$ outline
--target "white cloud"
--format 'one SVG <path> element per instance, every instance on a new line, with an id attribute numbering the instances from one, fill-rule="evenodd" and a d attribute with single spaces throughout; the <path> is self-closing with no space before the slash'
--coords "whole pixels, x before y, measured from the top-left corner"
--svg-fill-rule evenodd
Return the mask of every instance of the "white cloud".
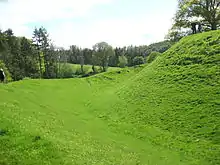
<path id="1" fill-rule="evenodd" d="M 151 17 L 146 15 L 136 19 L 113 19 L 109 20 L 95 21 L 85 26 L 78 26 L 78 24 L 72 23 L 65 23 L 53 28 L 49 30 L 52 37 L 58 45 L 62 46 L 67 47 L 71 44 L 73 44 L 84 47 L 90 47 L 94 44 L 101 41 L 105 41 L 115 47 L 118 46 L 136 45 L 140 45 L 149 44 L 154 42 L 163 40 L 165 35 L 167 34 L 167 30 L 170 28 L 171 22 L 170 17 L 163 17 L 157 16 Z M 58 28 L 60 33 L 56 33 Z"/>
<path id="2" fill-rule="evenodd" d="M 33 0 L 9 0 L 8 3 L 1 4 L 6 8 L 1 8 L 1 15 L 13 19 L 11 20 L 7 20 L 10 22 L 14 22 L 13 21 L 21 23 L 25 23 L 35 21 L 35 22 L 42 21 L 47 21 L 52 19 L 63 18 L 70 18 L 74 16 L 79 16 L 84 14 L 92 7 L 97 4 L 110 2 L 112 0 L 61 0 L 63 1 L 57 0 L 37 0 L 39 1 Z"/>
<path id="3" fill-rule="evenodd" d="M 110 2 L 112 0 L 61 0 L 63 1 L 57 0 L 8 0 L 8 2 L 6 3 L 0 3 L 0 28 L 4 29 L 11 28 L 13 29 L 16 34 L 20 35 L 24 35 L 23 30 L 24 29 L 26 28 L 26 24 L 31 23 L 51 21 L 55 19 L 60 19 L 64 18 L 66 19 L 84 15 L 94 6 L 99 4 L 106 3 Z"/>
<path id="4" fill-rule="evenodd" d="M 39 0 L 9 0 L 9 3 L 0 3 L 0 28 L 6 29 L 11 27 L 16 35 L 22 35 L 28 37 L 32 36 L 33 27 L 26 26 L 32 22 L 34 27 L 36 22 L 42 24 L 50 22 L 56 22 L 57 19 L 63 19 L 67 20 L 60 24 L 48 27 L 47 29 L 52 39 L 57 46 L 62 46 L 67 48 L 72 44 L 84 47 L 90 47 L 97 42 L 105 41 L 114 46 L 138 45 L 147 44 L 157 41 L 163 40 L 166 33 L 171 24 L 171 17 L 172 12 L 162 13 L 154 12 L 158 14 L 144 15 L 134 18 L 115 18 L 90 21 L 82 25 L 77 22 L 70 22 L 71 18 L 76 18 L 88 16 L 91 8 L 97 6 L 95 5 L 110 3 L 115 0 Z M 151 37 L 148 37 L 150 33 Z"/>

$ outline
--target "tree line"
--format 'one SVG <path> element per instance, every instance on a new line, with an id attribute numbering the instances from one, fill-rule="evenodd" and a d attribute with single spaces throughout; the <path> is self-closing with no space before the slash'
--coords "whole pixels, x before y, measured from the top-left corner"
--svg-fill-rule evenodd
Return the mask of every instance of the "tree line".
<path id="1" fill-rule="evenodd" d="M 60 48 L 55 46 L 51 41 L 48 31 L 43 27 L 34 29 L 32 38 L 20 37 L 15 36 L 12 29 L 8 29 L 5 31 L 0 30 L 0 62 L 0 66 L 1 68 L 4 62 L 4 66 L 10 74 L 12 79 L 16 81 L 22 79 L 26 77 L 35 78 L 43 78 L 47 79 L 68 77 L 72 77 L 72 74 L 67 74 L 70 76 L 63 76 L 66 74 L 62 72 L 71 72 L 70 65 L 64 65 L 67 64 L 78 64 L 81 66 L 79 71 L 78 71 L 81 75 L 85 74 L 84 65 L 91 65 L 93 72 L 89 74 L 94 74 L 99 72 L 103 72 L 107 71 L 108 67 L 129 67 L 137 65 L 143 64 L 147 61 L 147 57 L 153 52 L 158 52 L 162 53 L 171 47 L 172 43 L 168 41 L 164 41 L 146 46 L 147 45 L 139 46 L 135 46 L 119 47 L 113 48 L 112 46 L 105 42 L 96 43 L 92 49 L 86 48 L 81 48 L 75 45 L 71 45 L 69 49 Z"/>

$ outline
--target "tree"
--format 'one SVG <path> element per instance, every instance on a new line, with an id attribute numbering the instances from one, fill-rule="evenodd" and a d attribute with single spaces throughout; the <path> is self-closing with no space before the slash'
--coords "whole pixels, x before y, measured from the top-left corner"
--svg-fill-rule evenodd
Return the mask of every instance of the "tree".
<path id="1" fill-rule="evenodd" d="M 128 60 L 127 59 L 124 55 L 120 56 L 119 57 L 119 67 L 123 68 L 128 64 Z"/>
<path id="2" fill-rule="evenodd" d="M 139 65 L 144 64 L 144 58 L 141 56 L 136 56 L 133 60 L 133 65 Z"/>
<path id="3" fill-rule="evenodd" d="M 42 78 L 43 72 L 43 66 L 45 69 L 45 75 L 48 79 L 49 77 L 49 63 L 51 59 L 51 54 L 48 53 L 48 51 L 50 47 L 50 42 L 49 35 L 47 31 L 44 27 L 40 27 L 38 30 L 36 27 L 33 33 L 33 42 L 35 45 L 38 51 L 38 56 L 40 72 L 40 78 Z"/>
<path id="4" fill-rule="evenodd" d="M 83 52 L 84 62 L 86 65 L 91 64 L 92 64 L 92 50 L 87 48 L 86 48 L 82 50 Z"/>
<path id="5" fill-rule="evenodd" d="M 3 53 L 3 61 L 11 74 L 13 80 L 20 80 L 24 77 L 24 73 L 21 62 L 23 57 L 21 56 L 20 47 L 20 40 L 18 37 L 14 36 L 12 29 L 9 29 L 5 31 L 4 34 L 6 36 L 7 44 L 6 49 Z"/>
<path id="6" fill-rule="evenodd" d="M 51 47 L 50 42 L 49 35 L 46 29 L 42 27 L 39 30 L 40 33 L 42 37 L 42 43 L 41 47 L 42 49 L 44 62 L 45 72 L 44 76 L 47 78 L 50 78 L 50 66 L 54 64 L 52 64 L 53 60 L 53 47 Z"/>
<path id="7" fill-rule="evenodd" d="M 115 52 L 115 56 L 113 56 L 110 60 L 110 66 L 114 67 L 118 65 L 119 63 L 119 57 L 123 55 L 124 55 L 124 53 L 122 49 L 118 47 L 117 46 L 114 50 Z"/>
<path id="8" fill-rule="evenodd" d="M 38 52 L 38 58 L 39 68 L 40 74 L 40 78 L 42 78 L 43 71 L 42 70 L 42 52 L 41 54 L 42 49 L 42 45 L 43 37 L 41 33 L 40 32 L 40 28 L 39 31 L 36 27 L 33 33 L 33 35 L 32 39 L 33 37 L 33 42 L 36 47 L 36 48 Z"/>
<path id="9" fill-rule="evenodd" d="M 6 50 L 6 46 L 7 42 L 6 43 L 7 39 L 6 41 L 6 36 L 2 31 L 0 28 L 0 52 L 2 52 Z"/>
<path id="10" fill-rule="evenodd" d="M 31 77 L 33 78 L 38 77 L 38 64 L 37 55 L 36 57 L 37 52 L 32 45 L 32 44 L 31 40 L 26 39 L 28 38 L 22 37 L 20 40 L 20 45 L 21 57 L 22 57 L 19 62 L 20 62 L 20 66 L 22 69 L 24 73 L 24 77 Z"/>
<path id="11" fill-rule="evenodd" d="M 84 68 L 83 70 L 84 62 L 84 53 L 81 49 L 79 52 L 79 57 L 81 69 L 81 73 L 84 73 Z"/>
<path id="12" fill-rule="evenodd" d="M 56 50 L 55 52 L 55 48 L 54 45 L 51 44 L 49 48 L 49 50 L 48 48 L 44 57 L 47 59 L 45 59 L 46 63 L 45 61 L 46 65 L 45 63 L 46 67 L 45 67 L 46 69 L 46 78 L 56 78 L 58 74 L 57 75 L 58 71 L 58 67 L 57 63 L 58 59 L 58 54 Z"/>
<path id="13" fill-rule="evenodd" d="M 56 76 L 57 78 L 61 78 L 62 76 L 62 69 L 61 69 L 64 64 L 65 66 L 67 62 L 67 58 L 65 56 L 65 50 L 61 47 L 57 48 L 56 49 L 55 55 L 56 57 L 56 68 L 57 66 L 56 72 Z"/>
<path id="14" fill-rule="evenodd" d="M 69 62 L 73 64 L 77 64 L 77 56 L 78 50 L 79 48 L 75 45 L 71 45 L 69 51 L 70 51 L 68 59 L 68 63 Z"/>
<path id="15" fill-rule="evenodd" d="M 108 43 L 104 42 L 99 42 L 101 43 L 98 43 L 93 46 L 94 54 L 93 61 L 95 60 L 98 65 L 102 67 L 102 69 L 104 72 L 107 71 L 108 64 L 109 60 L 110 57 L 115 55 L 115 53 L 112 47 Z"/>
<path id="16" fill-rule="evenodd" d="M 183 32 L 179 29 L 177 28 L 173 28 L 169 30 L 167 35 L 165 36 L 165 40 L 166 39 L 172 42 L 178 42 L 180 39 L 189 34 L 190 33 Z"/>
<path id="17" fill-rule="evenodd" d="M 197 24 L 200 22 L 202 22 L 204 26 L 206 26 L 210 28 L 211 30 L 215 30 L 219 27 L 220 23 L 220 4 L 219 0 L 178 0 L 178 9 L 175 15 L 174 20 L 174 27 L 178 27 L 187 28 L 191 27 L 194 32 L 195 32 L 195 24 Z M 194 22 L 193 20 L 194 18 Z"/>
<path id="18" fill-rule="evenodd" d="M 133 59 L 134 59 L 136 55 L 134 47 L 132 45 L 130 46 L 126 47 L 128 48 L 124 48 L 125 56 L 127 57 L 128 61 L 128 66 L 132 66 L 133 64 Z"/>
<path id="19" fill-rule="evenodd" d="M 57 54 L 56 54 L 54 46 L 51 44 L 51 40 L 49 38 L 49 34 L 45 28 L 43 27 L 38 28 L 40 29 L 35 28 L 33 35 L 33 41 L 38 51 L 38 56 L 40 72 L 40 77 L 44 76 L 45 78 L 49 78 L 58 77 L 56 76 L 57 74 L 57 59 L 55 58 L 58 58 Z"/>

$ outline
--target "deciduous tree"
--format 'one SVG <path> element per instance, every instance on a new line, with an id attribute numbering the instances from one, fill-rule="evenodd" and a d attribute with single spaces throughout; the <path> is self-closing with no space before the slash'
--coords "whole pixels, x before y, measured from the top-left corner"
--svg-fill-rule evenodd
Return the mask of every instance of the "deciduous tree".
<path id="1" fill-rule="evenodd" d="M 174 20 L 175 21 L 174 26 L 178 27 L 189 28 L 187 27 L 192 27 L 192 23 L 202 22 L 204 26 L 206 26 L 210 28 L 211 30 L 215 30 L 219 27 L 220 23 L 220 1 L 218 0 L 178 0 L 178 9 L 175 15 Z"/>
<path id="2" fill-rule="evenodd" d="M 98 43 L 93 46 L 94 54 L 95 57 L 94 57 L 98 65 L 101 66 L 103 71 L 107 71 L 108 64 L 109 60 L 110 57 L 115 55 L 115 53 L 112 47 L 108 43 L 104 42 L 99 42 L 101 43 Z"/>

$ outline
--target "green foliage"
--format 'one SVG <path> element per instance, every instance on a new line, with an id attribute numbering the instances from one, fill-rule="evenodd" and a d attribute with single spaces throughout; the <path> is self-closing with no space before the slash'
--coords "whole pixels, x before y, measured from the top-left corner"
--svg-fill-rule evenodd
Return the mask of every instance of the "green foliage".
<path id="1" fill-rule="evenodd" d="M 55 63 L 57 59 L 55 58 L 58 58 L 54 56 L 55 53 L 53 45 L 50 44 L 50 42 L 49 35 L 47 31 L 44 27 L 40 27 L 38 30 L 36 27 L 33 33 L 33 43 L 35 46 L 37 51 L 38 57 L 38 61 L 40 73 L 40 75 L 41 79 L 43 75 L 44 78 L 55 78 L 57 68 L 56 67 Z"/>
<path id="2" fill-rule="evenodd" d="M 24 37 L 18 37 L 14 36 L 13 32 L 10 28 L 2 33 L 0 30 L 0 37 L 4 37 L 4 41 L 0 43 L 0 51 L 1 53 L 0 58 L 5 64 L 11 74 L 12 79 L 16 81 L 21 80 L 25 77 L 36 78 L 40 77 L 49 78 L 56 78 L 57 76 L 57 53 L 53 47 L 50 43 L 49 36 L 45 28 L 42 27 L 34 30 L 33 40 L 30 40 Z"/>
<path id="3" fill-rule="evenodd" d="M 177 43 L 175 42 L 177 42 L 182 38 L 191 34 L 191 31 L 181 31 L 180 29 L 176 28 L 171 28 L 168 33 L 165 37 L 167 39 L 171 42 Z"/>
<path id="4" fill-rule="evenodd" d="M 3 33 L 1 29 L 0 30 L 0 52 L 2 52 L 6 50 L 6 44 L 7 46 L 6 42 L 7 44 L 7 38 L 5 34 Z"/>
<path id="5" fill-rule="evenodd" d="M 121 56 L 119 56 L 119 67 L 124 68 L 126 65 L 127 67 L 128 62 L 127 58 L 123 55 Z"/>
<path id="6" fill-rule="evenodd" d="M 6 78 L 7 83 L 8 82 L 12 81 L 11 75 L 3 62 L 0 60 L 0 69 L 1 67 L 4 71 Z"/>
<path id="7" fill-rule="evenodd" d="M 59 77 L 62 78 L 73 78 L 76 71 L 74 69 L 71 65 L 67 64 L 63 64 L 60 66 Z"/>
<path id="8" fill-rule="evenodd" d="M 20 66 L 21 69 L 22 67 L 23 73 L 22 77 L 28 77 L 35 78 L 39 77 L 38 65 L 37 54 L 36 50 L 33 47 L 31 41 L 27 39 L 24 37 L 23 36 L 20 40 L 20 44 L 21 56 L 22 58 L 19 60 Z"/>
<path id="9" fill-rule="evenodd" d="M 92 71 L 95 73 L 99 73 L 99 71 L 98 67 L 93 65 L 92 67 Z"/>
<path id="10" fill-rule="evenodd" d="M 120 48 L 116 47 L 114 49 L 105 42 L 103 42 L 95 44 L 92 50 L 87 48 L 82 49 L 79 47 L 75 45 L 69 46 L 71 47 L 67 50 L 62 49 L 62 48 L 58 51 L 61 58 L 61 62 L 65 62 L 73 64 L 75 64 L 92 65 L 101 66 L 103 71 L 109 67 L 107 66 L 113 67 L 117 67 L 119 63 L 119 58 L 124 55 L 127 59 L 127 66 L 133 66 L 133 59 L 137 56 L 141 56 L 145 57 L 151 53 L 153 51 L 161 52 L 162 53 L 169 49 L 173 43 L 169 41 L 166 41 L 168 40 L 156 43 L 146 46 L 131 46 Z"/>
<path id="11" fill-rule="evenodd" d="M 144 58 L 141 56 L 136 56 L 133 60 L 133 65 L 139 65 L 144 64 Z"/>
<path id="12" fill-rule="evenodd" d="M 220 25 L 219 22 L 220 20 L 219 1 L 215 0 L 179 0 L 178 3 L 178 9 L 175 15 L 174 21 L 175 21 L 174 27 L 181 27 L 185 28 L 187 27 L 191 27 L 191 20 L 192 18 L 196 19 L 196 22 L 202 22 L 204 26 L 208 27 L 212 30 L 217 30 L 218 26 Z"/>
<path id="13" fill-rule="evenodd" d="M 61 63 L 59 69 L 60 67 L 59 72 L 59 76 L 57 77 L 62 78 L 71 78 L 79 76 L 87 75 L 91 73 L 92 71 L 93 73 L 92 66 L 90 65 L 84 65 L 83 73 L 81 70 L 81 66 L 78 64 Z M 97 74 L 102 72 L 102 68 L 98 67 L 100 66 L 96 66 L 94 67 L 96 72 L 94 73 Z M 120 68 L 113 67 L 109 67 L 108 71 L 114 71 L 119 69 Z"/>
<path id="14" fill-rule="evenodd" d="M 14 36 L 13 32 L 10 28 L 4 32 L 3 33 L 5 38 L 4 45 L 4 49 L 1 53 L 0 57 L 5 64 L 11 74 L 11 76 L 15 81 L 23 79 L 25 77 L 30 77 L 34 78 L 38 77 L 38 72 L 36 56 L 36 52 L 33 46 L 32 47 L 32 42 L 24 37 L 21 38 L 19 37 Z"/>
<path id="15" fill-rule="evenodd" d="M 120 64 L 121 67 L 128 66 L 133 66 L 133 61 L 136 56 L 141 56 L 146 57 L 150 52 L 155 51 L 163 52 L 169 49 L 170 45 L 169 41 L 165 41 L 157 43 L 152 44 L 148 46 L 130 46 L 121 48 L 117 48 L 113 49 L 108 43 L 104 42 L 99 43 L 95 44 L 93 50 L 86 48 L 82 49 L 75 45 L 70 46 L 70 48 L 66 50 L 62 48 L 54 46 L 51 42 L 49 38 L 49 34 L 44 27 L 34 28 L 32 40 L 24 37 L 16 37 L 11 29 L 6 30 L 4 32 L 0 30 L 0 59 L 3 61 L 10 72 L 13 80 L 20 80 L 25 77 L 36 78 L 42 78 L 49 79 L 58 78 L 59 66 L 58 64 L 61 63 L 80 64 L 83 70 L 84 65 L 91 65 L 100 66 L 100 67 L 94 71 L 97 73 L 105 71 L 110 67 L 116 67 Z M 80 72 L 84 72 L 87 74 L 85 70 Z M 101 66 L 102 71 L 99 71 Z"/>
<path id="16" fill-rule="evenodd" d="M 146 63 L 150 63 L 154 61 L 157 57 L 161 55 L 161 53 L 157 52 L 151 52 L 151 54 L 147 57 L 146 61 L 148 62 Z"/>
<path id="17" fill-rule="evenodd" d="M 75 74 L 78 75 L 83 75 L 85 73 L 83 72 L 82 71 L 80 67 L 79 67 L 77 68 L 76 69 Z"/>
<path id="18" fill-rule="evenodd" d="M 5 48 L 5 51 L 2 52 L 2 59 L 8 69 L 11 74 L 12 79 L 15 80 L 20 80 L 23 78 L 24 74 L 24 69 L 20 66 L 25 62 L 21 59 L 23 58 L 21 54 L 20 43 L 20 39 L 14 36 L 13 31 L 10 29 L 9 29 L 4 32 L 6 37 L 7 41 Z"/>
<path id="19" fill-rule="evenodd" d="M 171 41 L 166 40 L 164 41 L 163 41 L 151 44 L 149 46 L 145 47 L 143 47 L 144 51 L 144 55 L 146 55 L 146 56 L 150 54 L 150 53 L 154 51 L 155 52 L 163 53 L 169 49 L 173 44 Z"/>
<path id="20" fill-rule="evenodd" d="M 109 58 L 115 55 L 115 53 L 112 47 L 108 43 L 104 42 L 100 42 L 100 43 L 95 44 L 93 47 L 94 54 L 93 55 L 94 60 L 92 61 L 95 61 L 95 65 L 101 66 L 102 67 L 102 71 L 107 71 L 108 67 Z"/>

